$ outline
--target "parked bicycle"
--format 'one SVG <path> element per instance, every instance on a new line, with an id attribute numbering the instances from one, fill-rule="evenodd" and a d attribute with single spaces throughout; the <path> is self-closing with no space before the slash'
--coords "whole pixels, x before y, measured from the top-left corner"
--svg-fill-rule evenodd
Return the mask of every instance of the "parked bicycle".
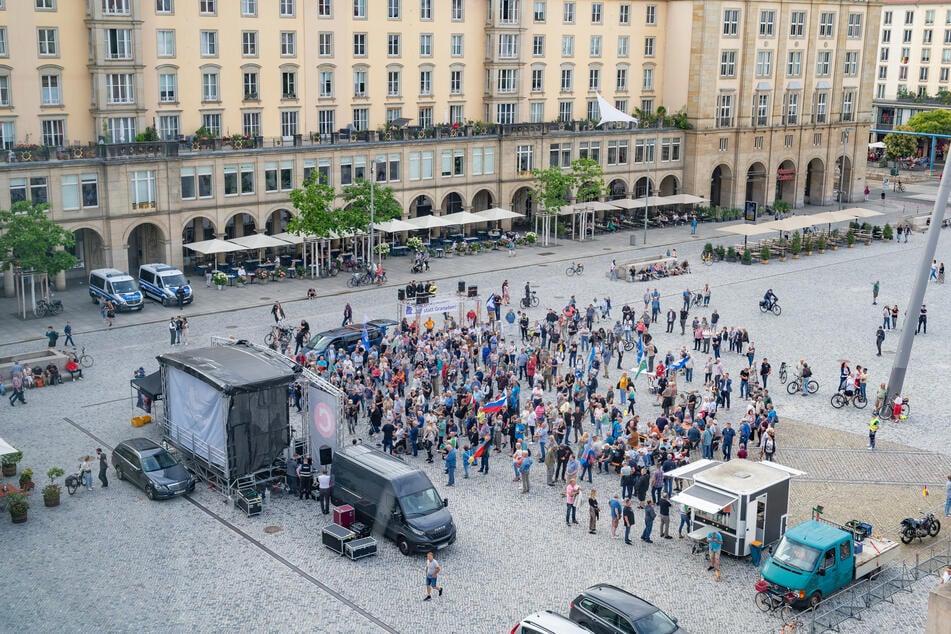
<path id="1" fill-rule="evenodd" d="M 537 307 L 539 304 L 539 300 L 536 291 L 532 290 L 529 297 L 521 297 L 520 304 L 522 308 Z"/>
<path id="2" fill-rule="evenodd" d="M 579 263 L 572 262 L 570 266 L 566 270 L 566 276 L 582 275 L 584 271 L 584 267 L 582 263 L 578 262 Z"/>
<path id="3" fill-rule="evenodd" d="M 269 332 L 265 335 L 264 342 L 266 346 L 276 349 L 278 346 L 283 347 L 289 346 L 293 336 L 293 327 L 285 322 L 281 322 L 271 326 Z"/>
<path id="4" fill-rule="evenodd" d="M 711 251 L 712 252 L 705 252 L 701 254 L 701 259 L 702 263 L 706 266 L 712 266 L 713 263 L 718 260 L 716 253 Z"/>
<path id="5" fill-rule="evenodd" d="M 782 361 L 778 373 L 779 379 L 782 384 L 786 383 L 788 376 L 787 369 L 787 365 L 785 361 Z"/>
<path id="6" fill-rule="evenodd" d="M 831 405 L 837 409 L 844 407 L 850 403 L 857 409 L 864 409 L 867 404 L 867 400 L 858 389 L 853 392 L 855 393 L 850 393 L 843 391 L 837 391 L 831 398 Z"/>
<path id="7" fill-rule="evenodd" d="M 78 361 L 84 368 L 88 368 L 94 366 L 94 359 L 91 355 L 86 352 L 86 348 L 84 345 L 81 349 L 80 353 L 76 356 Z"/>
<path id="8" fill-rule="evenodd" d="M 885 420 L 892 420 L 894 413 L 894 399 L 885 402 L 881 407 L 879 411 L 879 417 Z M 910 414 L 910 410 L 909 397 L 902 397 L 902 404 L 900 416 L 902 420 L 907 419 Z"/>
<path id="9" fill-rule="evenodd" d="M 755 585 L 757 592 L 753 599 L 755 604 L 762 612 L 773 612 L 778 610 L 780 617 L 784 623 L 788 623 L 794 620 L 795 614 L 794 609 L 790 605 L 795 595 L 791 592 L 784 593 L 773 588 L 768 582 L 762 580 Z"/>
<path id="10" fill-rule="evenodd" d="M 321 265 L 318 269 L 318 276 L 321 278 L 336 277 L 340 271 L 340 265 L 336 259 L 331 261 L 329 265 Z"/>
<path id="11" fill-rule="evenodd" d="M 53 316 L 59 314 L 63 309 L 62 301 L 51 297 L 40 299 L 36 304 L 33 310 L 34 316 L 38 318 L 46 316 Z"/>
<path id="12" fill-rule="evenodd" d="M 691 294 L 690 306 L 694 308 L 699 308 L 703 306 L 703 294 L 700 292 L 695 292 Z"/>
<path id="13" fill-rule="evenodd" d="M 795 394 L 803 388 L 803 383 L 804 379 L 800 376 L 796 376 L 793 380 L 788 383 L 786 387 L 789 394 Z M 808 395 L 816 393 L 819 387 L 818 382 L 815 380 L 810 378 L 806 380 L 806 387 Z"/>

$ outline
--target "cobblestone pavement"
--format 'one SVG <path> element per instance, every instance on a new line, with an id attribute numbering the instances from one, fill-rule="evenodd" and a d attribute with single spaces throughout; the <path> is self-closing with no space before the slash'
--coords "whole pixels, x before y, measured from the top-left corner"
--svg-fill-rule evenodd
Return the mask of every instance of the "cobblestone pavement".
<path id="1" fill-rule="evenodd" d="M 7 568 L 18 572 L 0 599 L 9 620 L 29 631 L 74 631 L 94 621 L 106 630 L 176 631 L 189 630 L 285 631 L 288 623 L 329 632 L 506 632 L 522 615 L 545 608 L 567 613 L 569 601 L 586 585 L 607 581 L 629 588 L 677 616 L 688 631 L 778 632 L 778 622 L 757 612 L 752 601 L 756 571 L 748 561 L 725 560 L 723 582 L 704 577 L 705 563 L 678 539 L 628 545 L 610 538 L 603 518 L 596 536 L 563 524 L 564 505 L 556 489 L 543 486 L 544 469 L 533 468 L 533 492 L 519 495 L 507 459 L 494 455 L 489 476 L 474 476 L 447 490 L 439 465 L 421 465 L 445 495 L 459 527 L 459 541 L 443 555 L 445 596 L 422 604 L 422 558 L 405 558 L 387 541 L 376 558 L 351 563 L 320 547 L 319 531 L 325 522 L 313 503 L 275 497 L 261 517 L 245 518 L 213 492 L 201 489 L 189 500 L 152 503 L 126 482 L 64 498 L 60 508 L 46 509 L 35 495 L 27 525 L 0 524 Z M 882 280 L 881 303 L 904 302 L 923 237 L 915 234 L 907 245 L 879 243 L 767 266 L 714 265 L 686 277 L 657 282 L 665 303 L 678 306 L 682 288 L 711 284 L 722 324 L 749 328 L 759 352 L 774 361 L 809 359 L 821 384 L 820 393 L 804 399 L 770 383 L 781 416 L 779 460 L 809 472 L 792 489 L 790 525 L 806 520 L 813 505 L 823 504 L 830 519 L 864 518 L 888 534 L 919 508 L 943 510 L 943 480 L 951 470 L 951 445 L 944 378 L 951 361 L 946 331 L 951 304 L 942 285 L 928 288 L 929 334 L 918 338 L 906 384 L 914 409 L 908 422 L 882 425 L 877 453 L 865 450 L 868 410 L 833 410 L 829 404 L 840 358 L 871 367 L 870 387 L 886 377 L 891 357 L 874 358 L 873 337 L 881 306 L 871 306 L 871 283 Z M 154 356 L 169 349 L 164 321 L 176 311 L 149 305 L 141 315 L 120 317 L 120 326 L 106 332 L 79 290 L 64 294 L 81 343 L 97 358 L 83 382 L 27 392 L 28 405 L 0 409 L 0 436 L 25 452 L 23 463 L 39 475 L 55 464 L 74 471 L 80 455 L 136 435 L 158 436 L 155 426 L 132 430 L 128 380 L 135 367 L 155 368 Z M 436 261 L 433 277 L 453 290 L 457 279 L 493 289 L 508 275 L 515 295 L 526 278 L 537 282 L 542 304 L 533 316 L 576 295 L 580 303 L 610 293 L 616 308 L 624 301 L 638 302 L 647 285 L 610 282 L 604 274 L 611 259 L 632 257 L 619 237 L 554 249 L 523 249 L 513 263 L 502 253 Z M 190 314 L 193 345 L 203 345 L 213 333 L 261 340 L 271 319 L 266 307 L 273 297 L 293 300 L 307 285 L 290 281 L 260 289 L 202 291 Z M 289 320 L 308 319 L 315 331 L 338 324 L 345 297 L 358 318 L 396 315 L 393 286 L 286 304 Z M 846 622 L 844 632 L 923 631 L 927 588 L 934 578 L 920 581 L 918 590 L 869 611 L 862 622 Z M 0 308 L 0 356 L 45 348 L 41 335 L 46 323 L 10 320 L 8 299 Z M 669 230 L 651 235 L 695 261 L 703 242 Z M 781 318 L 760 314 L 755 305 L 767 284 L 775 289 L 785 309 Z M 565 278 L 563 258 L 583 257 L 588 269 L 583 278 Z M 614 477 L 594 477 L 602 505 L 618 488 Z M 676 349 L 687 338 L 658 333 L 659 350 Z M 727 355 L 726 370 L 735 375 L 745 357 Z M 343 284 L 340 278 L 317 283 L 323 294 Z M 938 260 L 947 259 L 947 235 L 940 242 Z M 736 406 L 721 417 L 735 420 L 743 408 Z M 266 525 L 282 528 L 275 535 L 263 532 Z M 927 499 L 920 494 L 925 483 L 933 490 Z M 655 412 L 645 397 L 640 411 Z M 403 264 L 391 259 L 390 271 Z"/>

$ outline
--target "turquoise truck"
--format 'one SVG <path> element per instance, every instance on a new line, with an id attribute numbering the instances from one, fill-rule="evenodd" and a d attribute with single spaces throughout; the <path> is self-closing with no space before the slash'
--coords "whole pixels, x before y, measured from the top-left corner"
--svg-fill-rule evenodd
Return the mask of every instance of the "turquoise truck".
<path id="1" fill-rule="evenodd" d="M 811 520 L 787 530 L 773 554 L 765 563 L 761 572 L 763 578 L 769 585 L 768 592 L 786 597 L 792 605 L 814 607 L 824 598 L 855 581 L 875 573 L 887 562 L 898 556 L 898 543 L 890 540 L 870 537 L 871 527 L 866 525 L 867 529 L 842 526 L 826 521 Z"/>

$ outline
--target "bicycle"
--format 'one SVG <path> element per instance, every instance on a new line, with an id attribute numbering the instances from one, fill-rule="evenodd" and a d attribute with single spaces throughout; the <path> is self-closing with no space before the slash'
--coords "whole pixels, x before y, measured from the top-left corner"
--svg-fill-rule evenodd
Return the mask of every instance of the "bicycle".
<path id="1" fill-rule="evenodd" d="M 578 263 L 573 262 L 566 270 L 566 276 L 582 275 L 584 271 L 584 267 L 582 263 L 578 262 Z"/>
<path id="2" fill-rule="evenodd" d="M 699 308 L 703 306 L 703 294 L 699 292 L 696 292 L 691 294 L 690 306 L 694 308 Z"/>
<path id="3" fill-rule="evenodd" d="M 539 300 L 536 292 L 532 289 L 530 297 L 521 297 L 520 304 L 522 308 L 537 307 L 539 304 Z"/>
<path id="4" fill-rule="evenodd" d="M 334 259 L 329 265 L 323 265 L 319 267 L 318 271 L 318 275 L 320 278 L 335 277 L 339 274 L 340 270 L 339 263 Z"/>
<path id="5" fill-rule="evenodd" d="M 770 312 L 777 317 L 781 315 L 782 310 L 779 304 L 778 300 L 773 300 L 772 304 L 768 306 L 765 300 L 761 300 L 759 305 L 761 312 L 765 313 Z"/>
<path id="6" fill-rule="evenodd" d="M 778 374 L 781 384 L 785 384 L 787 380 L 788 376 L 787 371 L 787 365 L 785 361 L 783 361 L 780 366 Z"/>
<path id="7" fill-rule="evenodd" d="M 86 353 L 86 348 L 87 347 L 83 346 L 77 358 L 78 362 L 85 368 L 93 367 L 94 363 L 94 358 L 90 354 Z"/>
<path id="8" fill-rule="evenodd" d="M 38 318 L 46 316 L 53 316 L 59 314 L 63 309 L 62 302 L 59 300 L 55 300 L 50 297 L 49 299 L 45 298 L 39 300 L 36 304 L 33 310 L 34 316 Z"/>
<path id="9" fill-rule="evenodd" d="M 758 592 L 754 597 L 754 604 L 763 612 L 771 612 L 778 611 L 780 617 L 784 623 L 788 623 L 794 619 L 795 612 L 790 605 L 790 599 L 788 594 L 782 594 L 768 586 L 767 588 Z M 762 587 L 759 583 L 756 587 Z"/>
<path id="10" fill-rule="evenodd" d="M 289 345 L 292 338 L 293 328 L 287 324 L 282 322 L 274 325 L 270 327 L 270 331 L 265 336 L 264 341 L 266 346 L 276 349 L 276 344 L 281 344 L 283 348 Z"/>
<path id="11" fill-rule="evenodd" d="M 787 384 L 787 392 L 792 395 L 798 392 L 802 389 L 803 377 L 797 376 Z M 813 394 L 817 392 L 819 386 L 817 381 L 810 378 L 806 380 L 806 388 L 808 394 Z"/>
<path id="12" fill-rule="evenodd" d="M 714 252 L 704 252 L 701 256 L 702 263 L 706 266 L 711 266 L 718 258 Z"/>
<path id="13" fill-rule="evenodd" d="M 881 407 L 879 411 L 879 417 L 885 420 L 891 420 L 893 417 L 894 398 L 892 401 L 885 402 Z M 909 397 L 902 397 L 902 407 L 900 415 L 900 420 L 906 420 L 910 414 L 910 410 Z"/>
<path id="14" fill-rule="evenodd" d="M 831 398 L 831 403 L 834 408 L 839 409 L 851 403 L 856 409 L 864 409 L 867 404 L 867 398 L 857 389 L 851 396 L 847 392 L 837 391 Z"/>

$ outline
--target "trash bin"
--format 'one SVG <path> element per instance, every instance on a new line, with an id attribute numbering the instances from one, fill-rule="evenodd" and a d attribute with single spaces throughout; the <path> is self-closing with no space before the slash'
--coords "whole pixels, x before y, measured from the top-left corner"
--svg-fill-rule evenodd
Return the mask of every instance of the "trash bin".
<path id="1" fill-rule="evenodd" d="M 899 168 L 895 167 L 890 168 L 890 175 L 893 176 L 898 176 L 899 174 Z"/>
<path id="2" fill-rule="evenodd" d="M 635 233 L 632 232 L 629 237 L 629 246 L 636 246 L 636 237 Z"/>
<path id="3" fill-rule="evenodd" d="M 762 548 L 763 544 L 759 541 L 752 541 L 750 544 L 751 555 L 751 559 L 754 566 L 759 567 L 760 565 L 762 554 Z"/>

